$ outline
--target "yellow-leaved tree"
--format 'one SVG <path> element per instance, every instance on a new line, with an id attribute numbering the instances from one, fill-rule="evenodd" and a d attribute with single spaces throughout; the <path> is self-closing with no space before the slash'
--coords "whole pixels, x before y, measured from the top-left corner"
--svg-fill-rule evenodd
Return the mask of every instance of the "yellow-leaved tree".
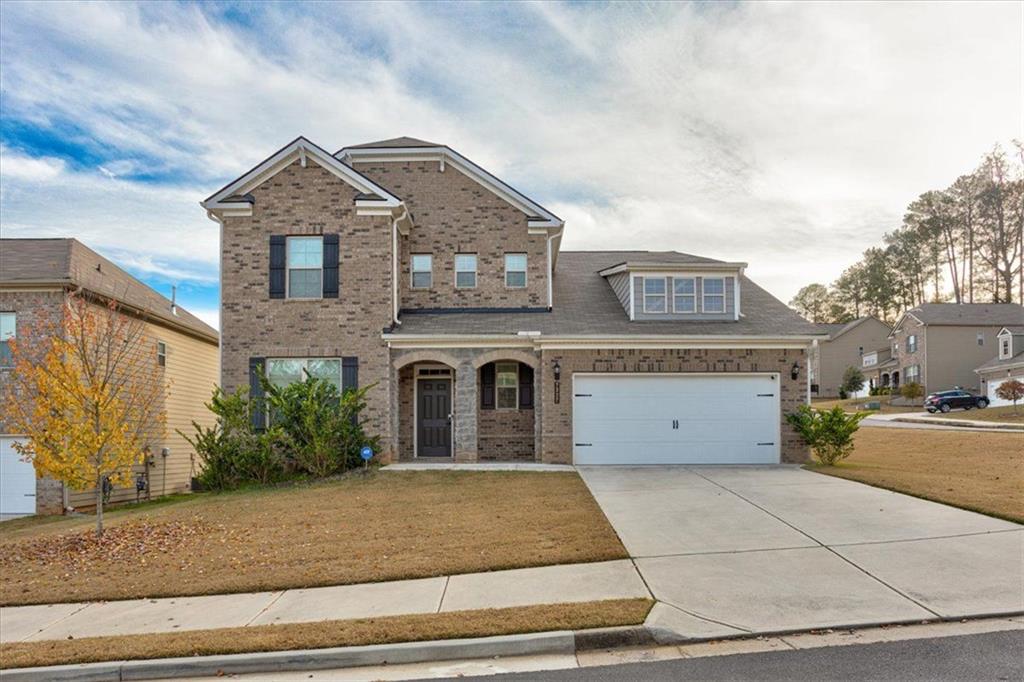
<path id="1" fill-rule="evenodd" d="M 150 447 L 164 437 L 163 405 L 168 387 L 157 363 L 154 340 L 149 337 L 144 320 L 113 302 L 100 302 L 78 292 L 67 295 L 60 316 L 45 329 L 35 330 L 9 342 L 14 363 L 11 389 L 4 406 L 6 417 L 15 431 L 28 437 L 14 446 L 24 459 L 33 463 L 38 475 L 49 475 L 75 490 L 95 489 L 97 537 L 103 534 L 104 485 L 131 485 L 133 466 L 144 462 Z"/>

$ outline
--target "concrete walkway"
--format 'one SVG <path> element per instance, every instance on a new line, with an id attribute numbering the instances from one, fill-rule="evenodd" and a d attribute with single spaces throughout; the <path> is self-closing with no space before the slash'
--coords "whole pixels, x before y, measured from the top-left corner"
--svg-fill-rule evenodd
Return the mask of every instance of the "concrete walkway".
<path id="1" fill-rule="evenodd" d="M 944 415 L 935 415 L 923 411 L 918 413 L 871 414 L 861 423 L 866 426 L 875 426 L 895 428 L 916 428 L 921 429 L 1007 432 L 1024 431 L 1024 425 L 1008 423 L 973 420 L 966 416 L 971 413 L 962 411 L 954 412 Z"/>
<path id="2" fill-rule="evenodd" d="M 0 608 L 0 643 L 192 630 L 427 613 L 626 598 L 650 598 L 649 593 L 629 560 L 553 566 L 398 581 L 270 592 Z"/>
<path id="3" fill-rule="evenodd" d="M 630 553 L 657 601 L 646 624 L 682 638 L 710 637 L 1017 613 L 1024 612 L 1024 526 L 990 517 L 794 467 L 583 467 L 580 473 Z"/>

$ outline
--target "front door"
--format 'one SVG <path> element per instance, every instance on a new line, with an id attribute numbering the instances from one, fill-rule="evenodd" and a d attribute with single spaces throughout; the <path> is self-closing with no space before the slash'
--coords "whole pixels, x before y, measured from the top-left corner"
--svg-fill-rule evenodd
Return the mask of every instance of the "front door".
<path id="1" fill-rule="evenodd" d="M 417 395 L 417 457 L 451 457 L 451 380 L 446 379 L 419 379 Z"/>

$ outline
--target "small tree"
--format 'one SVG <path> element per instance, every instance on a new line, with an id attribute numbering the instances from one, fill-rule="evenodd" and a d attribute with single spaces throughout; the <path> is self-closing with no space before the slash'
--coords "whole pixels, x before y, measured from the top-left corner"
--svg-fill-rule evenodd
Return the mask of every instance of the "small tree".
<path id="1" fill-rule="evenodd" d="M 815 410 L 807 405 L 801 405 L 797 411 L 786 416 L 787 420 L 802 438 L 812 449 L 821 463 L 830 466 L 847 457 L 854 449 L 853 435 L 859 428 L 860 421 L 868 416 L 868 412 L 846 413 L 840 405 L 828 410 Z"/>
<path id="2" fill-rule="evenodd" d="M 163 436 L 164 419 L 162 408 L 167 386 L 157 364 L 155 348 L 142 318 L 123 313 L 115 302 L 104 305 L 89 300 L 78 292 L 67 296 L 59 322 L 50 328 L 37 330 L 27 338 L 44 339 L 35 345 L 10 340 L 15 366 L 10 394 L 3 406 L 13 432 L 25 434 L 28 438 L 14 446 L 26 461 L 30 461 L 40 475 L 48 474 L 75 490 L 95 489 L 97 537 L 103 536 L 104 484 L 129 485 L 132 480 L 132 466 L 143 462 L 150 445 Z"/>
<path id="3" fill-rule="evenodd" d="M 1014 413 L 1018 414 L 1018 401 L 1024 399 L 1024 383 L 1017 379 L 1010 379 L 1002 382 L 997 388 L 995 392 L 997 397 L 1003 400 L 1012 401 L 1014 408 Z"/>
<path id="4" fill-rule="evenodd" d="M 913 401 L 922 398 L 924 395 L 924 389 L 922 385 L 916 382 L 910 382 L 905 384 L 900 388 L 900 392 L 903 398 Z"/>
<path id="5" fill-rule="evenodd" d="M 861 370 L 854 366 L 850 366 L 845 370 L 842 381 L 841 390 L 848 394 L 856 393 L 863 389 L 865 382 L 865 378 Z"/>

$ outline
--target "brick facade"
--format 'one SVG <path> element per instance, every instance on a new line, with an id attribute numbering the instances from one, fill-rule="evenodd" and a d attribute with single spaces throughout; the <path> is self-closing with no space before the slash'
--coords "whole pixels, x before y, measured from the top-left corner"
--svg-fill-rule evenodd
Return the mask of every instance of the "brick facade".
<path id="1" fill-rule="evenodd" d="M 800 438 L 785 421 L 785 416 L 806 402 L 806 377 L 803 370 L 795 381 L 791 377 L 790 370 L 795 360 L 806 368 L 806 351 L 793 349 L 681 349 L 609 350 L 592 350 L 543 351 L 540 369 L 543 412 L 541 431 L 541 461 L 549 463 L 572 463 L 572 377 L 575 372 L 625 372 L 636 373 L 707 372 L 711 373 L 760 372 L 775 372 L 780 374 L 781 392 L 781 456 L 783 462 L 801 463 L 809 460 L 809 450 Z M 557 360 L 561 368 L 560 395 L 557 404 L 554 399 L 556 388 L 551 369 Z"/>
<path id="2" fill-rule="evenodd" d="M 311 161 L 304 169 L 298 160 L 251 191 L 255 199 L 252 216 L 224 218 L 222 246 L 222 306 L 221 317 L 222 351 L 222 385 L 229 391 L 249 384 L 249 357 L 359 357 L 359 385 L 374 385 L 367 397 L 368 431 L 381 435 L 384 444 L 392 444 L 388 414 L 391 386 L 387 351 L 380 334 L 391 322 L 391 222 L 387 216 L 358 216 L 353 204 L 357 191 L 329 171 Z M 339 297 L 319 300 L 269 299 L 269 239 L 271 235 L 317 235 L 325 233 L 340 234 Z"/>
<path id="3" fill-rule="evenodd" d="M 437 161 L 424 162 L 356 163 L 355 168 L 406 201 L 416 226 L 400 243 L 400 295 L 402 308 L 495 307 L 547 307 L 547 280 L 546 239 L 544 235 L 529 235 L 525 214 L 450 165 L 443 170 Z M 455 288 L 454 257 L 456 253 L 477 253 L 477 287 L 472 289 Z M 433 258 L 432 286 L 428 289 L 412 289 L 410 283 L 410 254 L 431 253 Z M 527 286 L 523 288 L 506 288 L 504 274 L 504 257 L 506 253 L 527 253 Z"/>

